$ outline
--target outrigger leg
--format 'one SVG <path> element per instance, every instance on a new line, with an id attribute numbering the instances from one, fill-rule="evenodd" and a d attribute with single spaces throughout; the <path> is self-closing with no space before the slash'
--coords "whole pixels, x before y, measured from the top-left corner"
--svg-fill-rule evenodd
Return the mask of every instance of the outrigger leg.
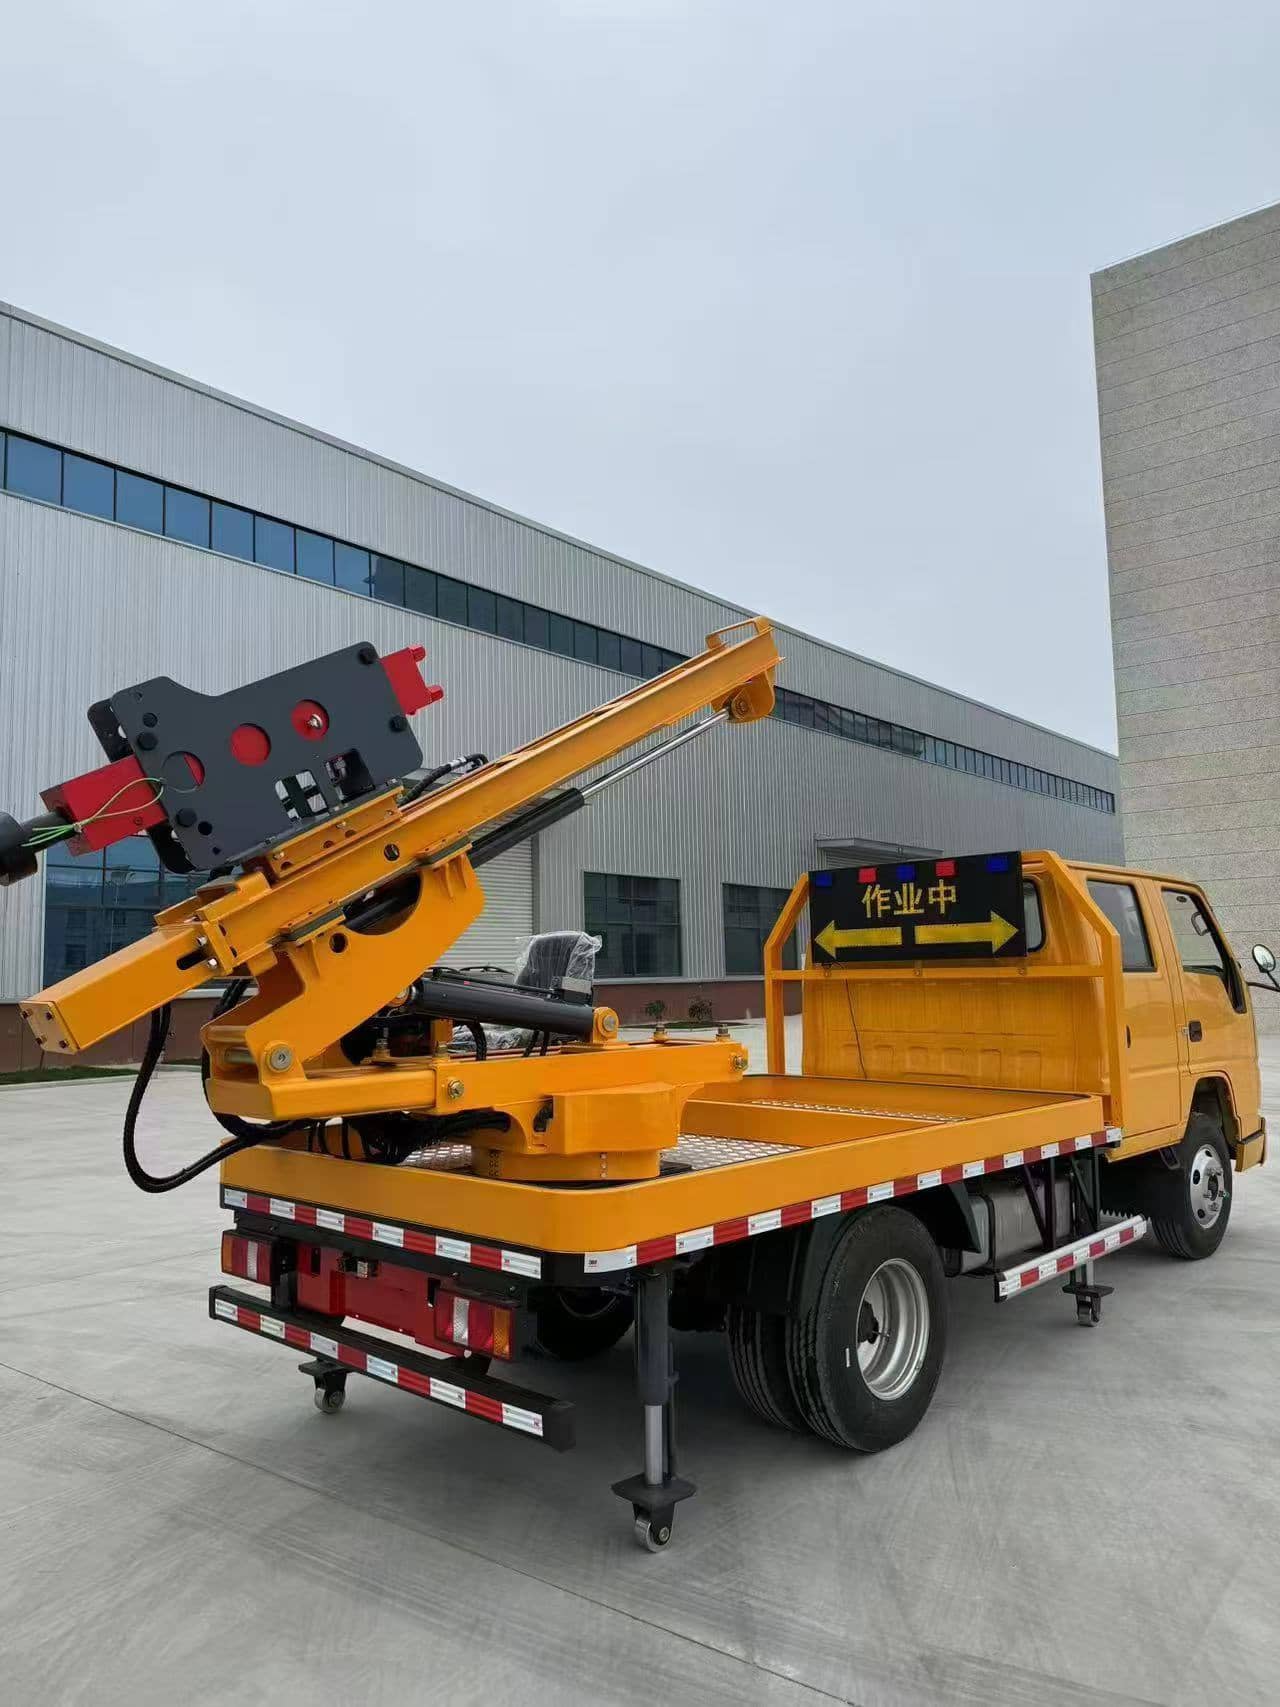
<path id="1" fill-rule="evenodd" d="M 676 1503 L 695 1494 L 695 1485 L 676 1476 L 674 1404 L 675 1373 L 669 1321 L 670 1273 L 668 1269 L 652 1269 L 638 1276 L 636 1291 L 635 1345 L 638 1395 L 643 1409 L 644 1429 L 643 1472 L 613 1484 L 613 1491 L 632 1505 L 637 1542 L 650 1551 L 660 1551 L 671 1539 Z"/>

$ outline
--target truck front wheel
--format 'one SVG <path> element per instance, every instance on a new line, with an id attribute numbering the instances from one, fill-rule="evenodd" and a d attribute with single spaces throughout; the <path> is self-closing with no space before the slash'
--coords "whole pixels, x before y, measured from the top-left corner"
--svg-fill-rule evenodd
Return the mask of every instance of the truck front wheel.
<path id="1" fill-rule="evenodd" d="M 1227 1144 L 1219 1125 L 1204 1113 L 1193 1113 L 1178 1151 L 1179 1167 L 1155 1181 L 1152 1205 L 1151 1226 L 1160 1244 L 1169 1254 L 1184 1260 L 1198 1260 L 1212 1255 L 1221 1243 L 1229 1223 L 1231 1203 L 1231 1161 Z"/>
<path id="2" fill-rule="evenodd" d="M 899 1442 L 914 1430 L 928 1409 L 941 1372 L 946 1342 L 945 1280 L 941 1258 L 931 1234 L 915 1216 L 897 1207 L 876 1207 L 849 1220 L 831 1254 L 811 1309 L 788 1320 L 787 1351 L 792 1390 L 811 1430 L 838 1445 L 862 1452 L 876 1452 Z"/>

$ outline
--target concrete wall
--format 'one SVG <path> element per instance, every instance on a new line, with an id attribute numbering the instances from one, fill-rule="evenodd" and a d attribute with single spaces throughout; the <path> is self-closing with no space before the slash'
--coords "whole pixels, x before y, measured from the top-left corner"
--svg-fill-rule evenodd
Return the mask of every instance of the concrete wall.
<path id="1" fill-rule="evenodd" d="M 1277 205 L 1106 269 L 1092 279 L 1101 444 L 1117 686 L 1122 807 L 1127 860 L 1190 875 L 1206 884 L 1238 954 L 1260 939 L 1280 945 L 1280 509 L 1280 210 Z M 1280 1003 L 1258 1000 L 1260 1026 L 1280 1028 Z"/>
<path id="2" fill-rule="evenodd" d="M 429 678 L 445 683 L 447 698 L 416 721 L 429 760 L 477 748 L 498 754 L 632 687 L 632 678 L 146 533 L 0 492 L 0 725 L 7 733 L 2 806 L 34 810 L 37 788 L 101 762 L 83 710 L 107 692 L 160 671 L 203 691 L 218 691 L 361 638 L 390 650 L 416 641 L 427 645 Z M 0 309 L 0 424 L 450 574 L 688 653 L 700 648 L 707 633 L 742 616 L 742 609 L 521 519 L 378 458 L 18 312 Z M 999 846 L 1043 846 L 1102 860 L 1119 857 L 1118 818 L 776 721 L 712 735 L 614 791 L 543 838 L 535 861 L 537 922 L 544 929 L 581 923 L 584 869 L 679 878 L 686 978 L 723 980 L 722 882 L 789 887 L 797 871 L 819 863 L 819 840 L 964 852 Z M 786 629 L 782 683 L 803 692 L 1114 791 L 1117 771 L 1111 756 Z M 36 880 L 0 894 L 0 1002 L 40 986 L 43 894 Z"/>

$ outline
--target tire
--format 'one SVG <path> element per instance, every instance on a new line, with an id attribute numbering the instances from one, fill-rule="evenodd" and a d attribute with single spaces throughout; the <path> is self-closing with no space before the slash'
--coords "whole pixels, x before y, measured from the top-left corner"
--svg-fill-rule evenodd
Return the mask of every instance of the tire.
<path id="1" fill-rule="evenodd" d="M 727 1314 L 726 1329 L 731 1371 L 736 1388 L 743 1401 L 760 1417 L 772 1426 L 798 1431 L 806 1430 L 806 1420 L 793 1392 L 787 1364 L 787 1322 L 784 1316 L 766 1314 L 745 1305 L 732 1304 Z"/>
<path id="2" fill-rule="evenodd" d="M 915 1429 L 929 1407 L 942 1369 L 946 1342 L 945 1278 L 940 1255 L 931 1234 L 915 1216 L 897 1207 L 876 1207 L 850 1218 L 833 1249 L 811 1310 L 788 1319 L 786 1350 L 791 1386 L 808 1427 L 840 1447 L 862 1452 L 877 1452 L 898 1443 Z"/>
<path id="3" fill-rule="evenodd" d="M 1231 1157 L 1222 1129 L 1212 1116 L 1193 1112 L 1178 1151 L 1178 1171 L 1164 1170 L 1164 1177 L 1153 1182 L 1151 1227 L 1166 1253 L 1182 1260 L 1203 1260 L 1216 1252 L 1226 1233 L 1231 1211 Z"/>
<path id="4" fill-rule="evenodd" d="M 601 1354 L 620 1340 L 630 1327 L 633 1319 L 633 1302 L 629 1296 L 610 1293 L 600 1288 L 549 1288 L 543 1291 L 535 1307 L 535 1330 L 534 1349 L 543 1355 L 561 1361 L 582 1361 Z"/>

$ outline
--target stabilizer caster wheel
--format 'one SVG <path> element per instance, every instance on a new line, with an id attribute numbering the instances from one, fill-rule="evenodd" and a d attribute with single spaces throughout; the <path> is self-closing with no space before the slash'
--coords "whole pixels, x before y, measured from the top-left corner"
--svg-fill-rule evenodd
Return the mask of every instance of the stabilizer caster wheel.
<path id="1" fill-rule="evenodd" d="M 1078 1297 L 1077 1302 L 1077 1324 L 1083 1326 L 1097 1325 L 1101 1318 L 1101 1299 L 1088 1300 Z"/>
<path id="2" fill-rule="evenodd" d="M 637 1512 L 634 1522 L 634 1534 L 638 1545 L 649 1552 L 655 1553 L 664 1550 L 670 1541 L 674 1522 L 674 1510 L 663 1513 L 647 1514 Z"/>
<path id="3" fill-rule="evenodd" d="M 313 1396 L 316 1409 L 324 1414 L 336 1413 L 342 1409 L 345 1401 L 345 1390 L 340 1387 L 327 1387 L 317 1382 Z"/>

